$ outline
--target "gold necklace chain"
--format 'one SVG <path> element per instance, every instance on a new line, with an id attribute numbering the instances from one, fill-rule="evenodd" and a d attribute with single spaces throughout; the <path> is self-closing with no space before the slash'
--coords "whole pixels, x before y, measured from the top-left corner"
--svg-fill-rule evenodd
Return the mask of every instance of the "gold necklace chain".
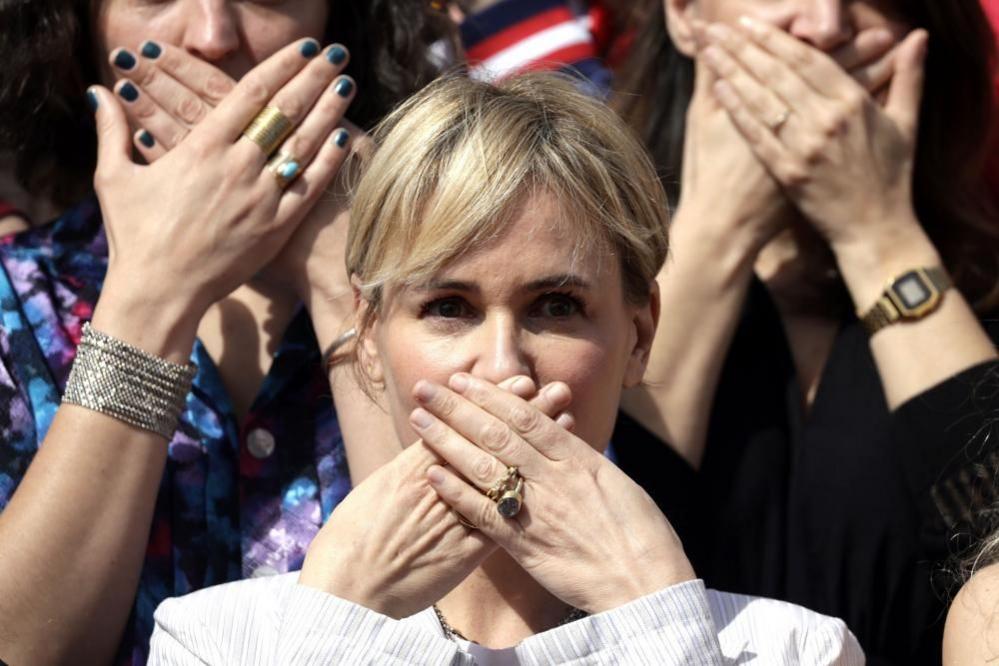
<path id="1" fill-rule="evenodd" d="M 469 642 L 473 642 L 448 623 L 440 609 L 435 602 L 432 607 L 445 635 L 448 640 L 454 640 L 458 638 Z M 587 612 L 572 606 L 567 613 L 553 628 L 560 627 L 588 616 Z"/>

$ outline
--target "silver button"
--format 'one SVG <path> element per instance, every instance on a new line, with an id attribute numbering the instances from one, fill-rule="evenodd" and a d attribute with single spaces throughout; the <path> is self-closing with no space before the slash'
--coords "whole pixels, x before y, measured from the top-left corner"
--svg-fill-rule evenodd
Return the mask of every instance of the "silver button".
<path id="1" fill-rule="evenodd" d="M 251 431 L 247 437 L 247 447 L 251 455 L 258 459 L 263 459 L 272 455 L 276 446 L 276 442 L 274 437 L 267 429 L 259 428 Z"/>

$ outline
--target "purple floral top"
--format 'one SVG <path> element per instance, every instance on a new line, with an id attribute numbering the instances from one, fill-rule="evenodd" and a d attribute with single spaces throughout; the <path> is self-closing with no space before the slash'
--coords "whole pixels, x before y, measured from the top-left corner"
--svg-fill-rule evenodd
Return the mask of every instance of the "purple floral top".
<path id="1" fill-rule="evenodd" d="M 191 354 L 198 372 L 177 432 L 171 441 L 134 608 L 120 650 L 118 663 L 145 664 L 154 608 L 165 598 L 236 579 L 292 571 L 301 566 L 308 544 L 350 486 L 342 440 L 311 324 L 303 308 L 288 327 L 271 368 L 245 422 L 238 423 L 217 369 L 199 341 Z M 107 244 L 97 203 L 92 198 L 46 226 L 0 240 L 0 512 L 9 502 L 48 429 L 57 410 L 84 322 L 91 318 L 107 267 Z"/>

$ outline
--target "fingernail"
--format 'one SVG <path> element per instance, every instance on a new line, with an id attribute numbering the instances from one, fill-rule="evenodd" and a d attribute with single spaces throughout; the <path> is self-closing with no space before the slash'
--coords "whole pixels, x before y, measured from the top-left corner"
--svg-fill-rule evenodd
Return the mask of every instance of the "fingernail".
<path id="1" fill-rule="evenodd" d="M 511 385 L 511 389 L 516 392 L 517 391 L 526 393 L 534 389 L 534 383 L 530 378 L 521 376 L 517 378 Z"/>
<path id="2" fill-rule="evenodd" d="M 441 485 L 446 479 L 443 469 L 437 466 L 432 466 L 427 471 L 427 477 L 429 482 L 433 485 Z"/>
<path id="3" fill-rule="evenodd" d="M 96 112 L 99 105 L 99 98 L 93 90 L 86 90 L 86 96 L 88 104 L 92 110 Z"/>
<path id="4" fill-rule="evenodd" d="M 319 44 L 314 40 L 307 40 L 300 46 L 300 52 L 303 57 L 310 58 L 315 56 L 319 51 Z"/>
<path id="5" fill-rule="evenodd" d="M 120 49 L 116 54 L 113 61 L 114 66 L 124 71 L 128 71 L 134 68 L 136 64 L 136 59 L 130 52 L 124 49 Z"/>
<path id="6" fill-rule="evenodd" d="M 162 51 L 161 47 L 155 41 L 145 41 L 140 48 L 141 55 L 146 58 L 154 60 L 159 57 Z"/>
<path id="7" fill-rule="evenodd" d="M 545 390 L 546 397 L 554 403 L 559 404 L 565 401 L 569 398 L 569 392 L 567 387 L 563 384 L 556 382 L 546 387 Z"/>
<path id="8" fill-rule="evenodd" d="M 746 29 L 752 34 L 757 36 L 762 35 L 764 31 L 764 27 L 762 23 L 751 17 L 743 15 L 739 17 L 738 21 L 740 25 Z"/>
<path id="9" fill-rule="evenodd" d="M 349 132 L 345 129 L 340 129 L 335 135 L 333 141 L 335 145 L 341 148 L 345 147 L 349 139 Z"/>
<path id="10" fill-rule="evenodd" d="M 138 138 L 140 143 L 144 146 L 148 148 L 152 148 L 155 144 L 155 140 L 153 136 L 146 130 L 142 130 L 140 133 Z"/>
<path id="11" fill-rule="evenodd" d="M 413 425 L 420 429 L 427 429 L 433 422 L 433 418 L 431 414 L 421 408 L 417 408 L 410 414 L 410 420 Z"/>
<path id="12" fill-rule="evenodd" d="M 334 89 L 337 94 L 344 98 L 349 97 L 353 90 L 353 84 L 351 80 L 346 78 L 341 78 L 335 85 Z"/>
<path id="13" fill-rule="evenodd" d="M 556 419 L 556 424 L 565 429 L 570 429 L 574 424 L 574 419 L 567 413 L 561 413 Z"/>
<path id="14" fill-rule="evenodd" d="M 449 384 L 451 388 L 460 393 L 466 391 L 470 383 L 468 376 L 463 373 L 454 374 L 450 379 Z"/>
<path id="15" fill-rule="evenodd" d="M 119 96 L 129 103 L 134 102 L 139 96 L 139 92 L 132 83 L 126 82 L 118 91 Z"/>
<path id="16" fill-rule="evenodd" d="M 327 60 L 334 65 L 339 65 L 343 63 L 347 56 L 347 51 L 339 45 L 334 45 L 329 48 L 326 54 Z"/>
<path id="17" fill-rule="evenodd" d="M 436 387 L 431 383 L 421 379 L 414 387 L 414 396 L 418 401 L 427 402 L 432 400 L 437 393 Z"/>

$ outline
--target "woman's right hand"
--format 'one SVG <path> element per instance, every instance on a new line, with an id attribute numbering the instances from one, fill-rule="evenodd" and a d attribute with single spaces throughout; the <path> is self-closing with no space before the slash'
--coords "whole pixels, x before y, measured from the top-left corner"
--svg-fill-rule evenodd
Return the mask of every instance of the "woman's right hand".
<path id="1" fill-rule="evenodd" d="M 411 615 L 435 603 L 466 577 L 495 549 L 495 545 L 484 532 L 467 528 L 426 482 L 427 468 L 442 464 L 441 458 L 422 441 L 417 441 L 360 483 L 338 506 L 310 546 L 299 579 L 300 584 L 314 587 L 396 619 Z M 541 413 L 553 417 L 564 427 L 571 427 L 572 417 L 566 413 L 570 397 L 546 387 L 539 391 L 528 377 L 518 376 L 501 383 L 496 389 L 525 400 Z"/>
<path id="2" fill-rule="evenodd" d="M 752 259 L 764 244 L 787 227 L 796 212 L 779 185 L 745 142 L 712 91 L 717 78 L 702 59 L 703 51 L 699 51 L 696 61 L 695 89 L 687 114 L 682 181 L 682 196 L 675 219 L 685 228 L 687 219 L 696 228 L 697 243 L 708 233 L 716 243 L 734 243 L 739 258 Z M 872 95 L 884 89 L 892 74 L 893 38 L 886 30 L 876 28 L 859 32 L 852 40 L 830 56 Z M 696 20 L 694 28 L 699 50 L 708 45 L 707 24 Z M 771 105 L 769 117 L 779 118 L 783 107 Z M 683 241 L 688 232 L 681 228 L 675 230 Z M 760 99 L 759 104 L 765 107 L 771 100 Z"/>
<path id="3" fill-rule="evenodd" d="M 301 40 L 279 51 L 246 75 L 226 97 L 176 146 L 151 165 L 138 165 L 131 160 L 131 135 L 124 111 L 115 97 L 106 89 L 94 86 L 99 147 L 95 184 L 108 236 L 110 261 L 104 291 L 94 319 L 95 327 L 144 347 L 152 329 L 161 331 L 149 351 L 186 360 L 197 324 L 206 309 L 265 266 L 277 253 L 341 167 L 346 150 L 334 141 L 350 98 L 337 93 L 333 81 L 343 68 L 321 54 L 314 40 Z M 282 191 L 259 146 L 241 135 L 245 127 L 266 106 L 276 106 L 297 126 L 281 147 L 295 155 L 303 171 L 289 187 Z M 136 322 L 152 320 L 158 325 L 121 331 L 122 316 Z M 181 342 L 170 347 L 167 339 L 180 333 Z"/>

